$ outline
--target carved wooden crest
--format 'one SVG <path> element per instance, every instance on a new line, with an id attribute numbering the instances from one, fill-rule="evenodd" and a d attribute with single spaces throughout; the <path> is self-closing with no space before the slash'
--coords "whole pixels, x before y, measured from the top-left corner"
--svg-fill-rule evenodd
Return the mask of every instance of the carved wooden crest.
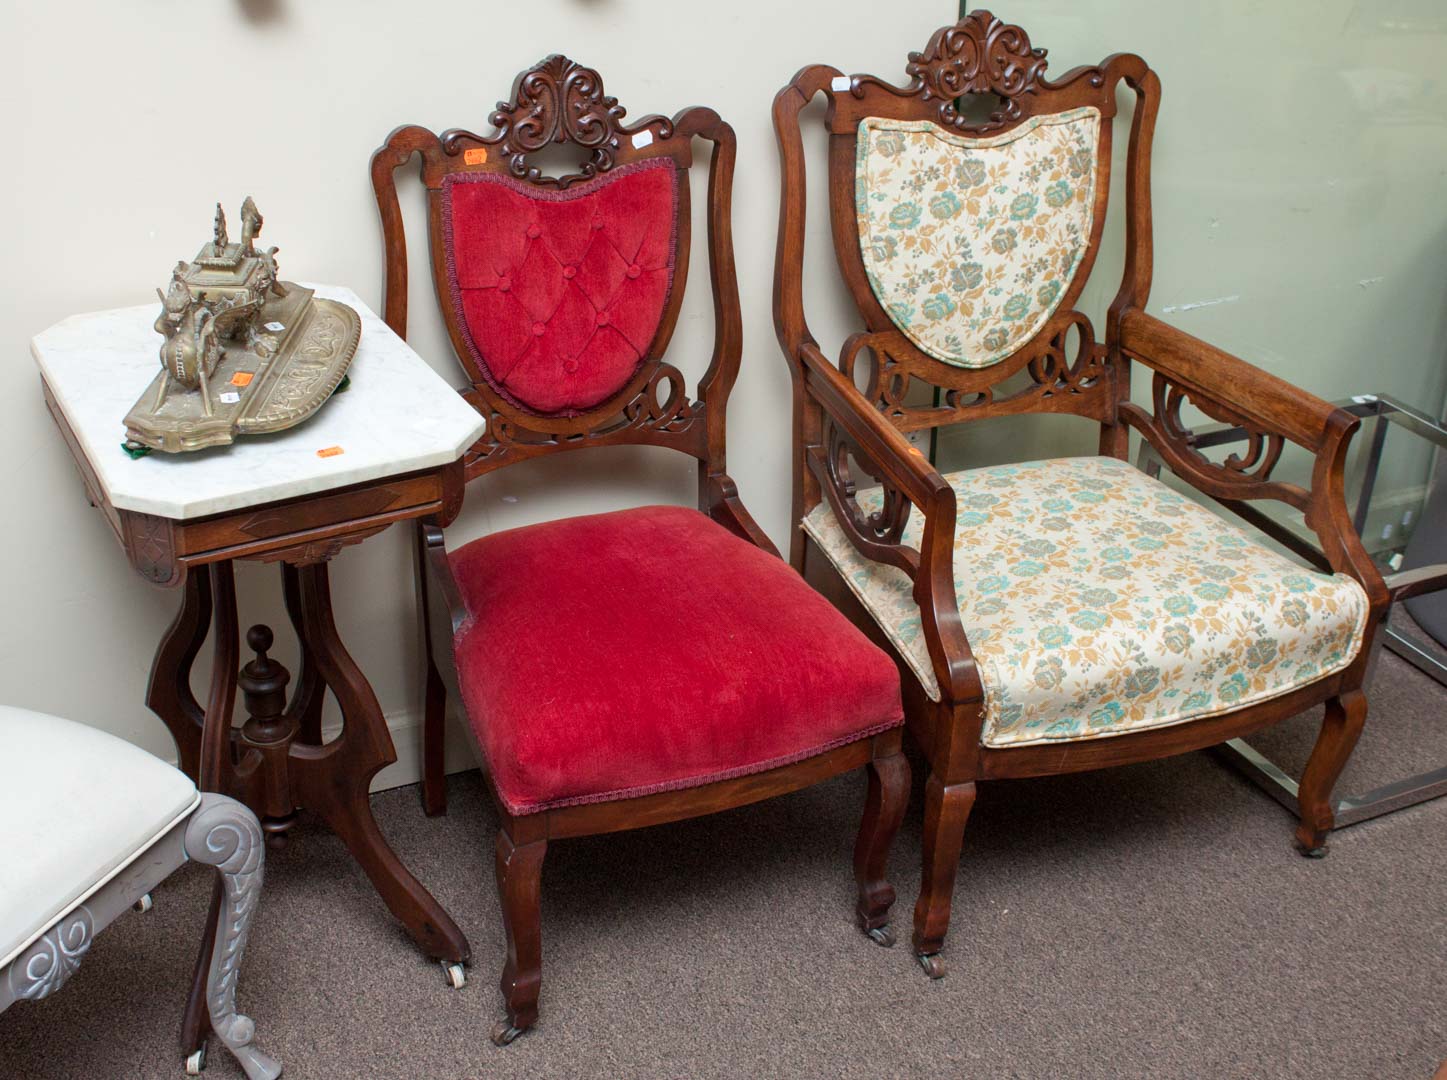
<path id="1" fill-rule="evenodd" d="M 991 117 L 991 121 L 1014 119 L 1021 109 L 1012 99 L 1036 88 L 1047 65 L 1045 49 L 1032 48 L 1027 34 L 1021 27 L 1004 23 L 987 10 L 977 9 L 954 25 L 936 31 L 923 52 L 911 52 L 905 71 L 911 76 L 910 90 L 927 100 L 939 99 L 938 111 L 941 123 L 957 128 L 967 124 L 956 109 L 955 99 L 966 94 L 994 93 L 1003 99 L 1001 110 Z"/>
<path id="2" fill-rule="evenodd" d="M 464 140 L 498 147 L 513 175 L 530 180 L 539 180 L 542 171 L 527 164 L 526 156 L 550 144 L 570 142 L 591 153 L 580 165 L 579 177 L 590 177 L 613 167 L 625 131 L 622 121 L 627 111 L 612 97 L 605 94 L 600 73 L 555 53 L 520 75 L 514 85 L 512 100 L 499 102 L 489 119 L 498 132 L 487 139 L 458 128 L 448 132 L 441 138 L 444 151 L 452 157 L 462 152 Z M 667 121 L 655 122 L 655 133 L 660 139 L 672 136 L 672 125 Z"/>

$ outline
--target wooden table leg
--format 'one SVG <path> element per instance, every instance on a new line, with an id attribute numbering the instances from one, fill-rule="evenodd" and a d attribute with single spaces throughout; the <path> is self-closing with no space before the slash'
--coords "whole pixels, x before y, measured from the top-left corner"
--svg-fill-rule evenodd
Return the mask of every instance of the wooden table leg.
<path id="1" fill-rule="evenodd" d="M 315 810 L 344 841 L 391 910 L 426 953 L 437 959 L 460 963 L 470 959 L 470 948 L 459 928 L 391 850 L 372 816 L 369 795 L 371 777 L 397 757 L 381 711 L 369 684 L 340 641 L 332 617 L 327 566 L 284 567 L 283 584 L 288 610 L 302 645 L 302 669 L 289 708 L 301 727 L 285 764 L 298 807 Z M 239 775 L 233 757 L 233 711 L 238 680 L 239 646 L 233 563 L 225 561 L 191 572 L 186 578 L 181 608 L 160 643 L 153 663 L 146 703 L 165 722 L 177 745 L 181 766 L 202 790 L 241 795 L 234 786 L 253 787 L 249 771 L 261 766 L 245 760 Z M 211 1030 L 205 991 L 221 898 L 218 891 L 213 897 L 180 1034 L 184 1055 L 203 1048 Z M 191 667 L 209 635 L 213 642 L 212 680 L 204 712 L 190 688 Z M 320 724 L 323 693 L 330 686 L 341 707 L 345 725 L 341 736 L 322 746 Z"/>
<path id="2" fill-rule="evenodd" d="M 205 605 L 210 608 L 214 597 L 213 667 L 206 711 L 198 742 L 198 787 L 201 791 L 226 793 L 231 765 L 232 724 L 239 650 L 233 563 L 228 561 L 211 565 Z M 224 895 L 219 877 L 214 886 L 204 934 L 183 1018 L 181 1040 L 183 1057 L 204 1049 L 211 1025 L 206 996 L 208 974 Z M 186 657 L 182 671 L 189 676 L 189 666 L 205 637 L 204 628 L 184 639 L 195 644 Z M 188 576 L 188 599 L 171 631 L 181 625 L 191 604 L 190 582 L 201 577 L 199 572 Z M 157 659 L 159 663 L 174 633 L 167 635 Z"/>
<path id="3" fill-rule="evenodd" d="M 369 788 L 372 777 L 397 757 L 375 694 L 339 638 L 332 614 L 327 563 L 298 568 L 302 635 L 319 673 L 336 698 L 344 718 L 343 733 L 321 747 L 295 742 L 291 749 L 291 776 L 298 803 L 320 814 L 345 843 L 388 906 L 423 950 L 440 960 L 462 963 L 470 957 L 470 947 L 454 921 L 400 861 L 381 833 L 371 812 Z"/>
<path id="4" fill-rule="evenodd" d="M 300 650 L 299 671 L 288 708 L 289 716 L 299 724 L 299 741 L 319 746 L 322 741 L 321 723 L 325 684 L 317 671 L 315 660 L 306 644 L 302 628 L 301 598 L 298 571 L 294 565 L 282 562 L 283 593 L 287 612 L 297 636 Z"/>
<path id="5" fill-rule="evenodd" d="M 147 689 L 146 704 L 167 726 L 176 744 L 180 768 L 194 780 L 198 777 L 203 712 L 191 689 L 190 678 L 193 664 L 208 634 L 212 608 L 211 578 L 204 569 L 188 575 L 184 583 L 181 608 L 160 642 L 154 658 Z"/>

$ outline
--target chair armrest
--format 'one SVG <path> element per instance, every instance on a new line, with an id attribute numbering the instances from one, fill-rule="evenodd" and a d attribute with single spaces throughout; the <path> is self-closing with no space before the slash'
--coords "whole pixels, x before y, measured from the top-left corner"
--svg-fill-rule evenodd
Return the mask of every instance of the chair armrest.
<path id="1" fill-rule="evenodd" d="M 799 348 L 800 360 L 805 367 L 809 392 L 851 439 L 920 510 L 926 513 L 944 497 L 949 501 L 949 532 L 953 534 L 953 491 L 938 471 L 901 432 L 873 407 L 853 383 L 825 357 L 816 344 L 805 341 Z"/>
<path id="2" fill-rule="evenodd" d="M 806 465 L 814 474 L 846 537 L 865 558 L 897 567 L 910 576 L 924 634 L 938 683 L 956 704 L 983 700 L 983 688 L 959 615 L 953 570 L 953 549 L 956 518 L 955 492 L 935 467 L 872 405 L 845 375 L 826 358 L 814 342 L 802 342 L 797 353 L 804 392 L 819 404 L 828 420 L 824 443 L 807 448 Z M 866 518 L 854 497 L 855 487 L 844 459 L 847 453 L 885 487 L 882 509 Z M 924 526 L 918 551 L 901 541 L 912 504 L 923 516 Z"/>
<path id="3" fill-rule="evenodd" d="M 1205 412 L 1212 401 L 1226 407 L 1248 422 L 1244 426 L 1277 433 L 1314 452 L 1320 450 L 1334 431 L 1345 434 L 1359 422 L 1352 414 L 1245 361 L 1134 308 L 1121 317 L 1119 347 L 1192 395 Z"/>
<path id="4" fill-rule="evenodd" d="M 1366 589 L 1375 619 L 1385 610 L 1388 590 L 1353 527 L 1345 497 L 1345 460 L 1351 438 L 1361 423 L 1359 418 L 1259 368 L 1134 308 L 1122 313 L 1115 347 L 1122 354 L 1153 369 L 1152 412 L 1131 401 L 1120 404 L 1120 416 L 1148 440 L 1177 476 L 1251 521 L 1258 517 L 1246 504 L 1257 499 L 1277 499 L 1302 511 L 1307 526 L 1316 534 L 1330 570 L 1351 575 Z M 1213 462 L 1191 443 L 1191 431 L 1182 424 L 1179 410 L 1188 399 L 1211 418 L 1245 429 L 1247 448 L 1219 463 Z M 1270 478 L 1287 440 L 1308 450 L 1315 457 L 1310 488 Z"/>

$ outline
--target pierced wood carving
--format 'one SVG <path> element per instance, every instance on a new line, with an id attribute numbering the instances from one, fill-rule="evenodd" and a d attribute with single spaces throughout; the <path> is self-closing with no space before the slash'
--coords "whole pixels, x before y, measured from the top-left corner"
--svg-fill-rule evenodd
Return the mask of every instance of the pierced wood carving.
<path id="1" fill-rule="evenodd" d="M 1283 451 L 1285 439 L 1279 434 L 1257 429 L 1241 414 L 1205 395 L 1194 394 L 1172 382 L 1158 371 L 1153 377 L 1152 392 L 1155 416 L 1162 432 L 1179 450 L 1190 455 L 1200 468 L 1221 472 L 1225 479 L 1237 478 L 1252 483 L 1267 482 Z M 1193 431 L 1181 421 L 1181 409 L 1188 399 L 1210 418 L 1244 430 L 1247 442 L 1243 452 L 1232 452 L 1222 463 L 1212 462 L 1192 444 Z"/>
<path id="2" fill-rule="evenodd" d="M 1025 115 L 1026 107 L 1021 100 L 1036 94 L 1051 94 L 1074 85 L 1078 79 L 1097 91 L 1106 86 L 1107 71 L 1100 66 L 1080 69 L 1062 84 L 1045 79 L 1046 49 L 1033 47 L 1024 29 L 1003 22 L 987 10 L 978 9 L 956 23 L 937 30 L 923 51 L 910 53 L 905 69 L 911 80 L 903 89 L 873 75 L 854 75 L 849 82 L 852 96 L 863 97 L 868 86 L 881 87 L 896 96 L 914 96 L 935 104 L 935 118 L 941 125 L 978 135 L 1014 124 Z M 999 103 L 984 121 L 962 115 L 956 103 L 964 96 L 993 95 Z"/>
<path id="3" fill-rule="evenodd" d="M 839 359 L 842 372 L 853 381 L 860 356 L 868 353 L 870 367 L 863 395 L 901 430 L 911 431 L 989 415 L 1061 409 L 1090 416 L 1106 407 L 1107 349 L 1096 340 L 1091 322 L 1082 312 L 1072 310 L 1058 313 L 1032 345 L 993 368 L 968 371 L 945 370 L 939 362 L 917 350 L 898 330 L 856 334 L 847 341 Z M 942 391 L 933 404 L 909 403 L 914 379 Z M 998 394 L 1001 384 L 1022 367 L 1030 374 L 1030 384 L 1009 394 Z M 1069 333 L 1073 328 L 1078 336 L 1073 357 L 1069 355 Z M 963 384 L 944 385 L 943 378 L 963 380 Z M 1089 406 L 1079 399 L 1089 396 Z"/>
<path id="4" fill-rule="evenodd" d="M 527 155 L 553 143 L 572 143 L 589 153 L 575 176 L 559 178 L 560 187 L 571 181 L 590 177 L 612 168 L 626 130 L 621 122 L 627 111 L 611 96 L 605 95 L 600 74 L 560 54 L 552 54 L 518 77 L 511 100 L 499 102 L 489 119 L 498 132 L 488 139 L 458 128 L 444 133 L 441 141 L 444 152 L 454 157 L 463 151 L 465 142 L 498 147 L 513 175 L 532 181 L 543 178 L 540 169 L 527 163 Z M 662 117 L 648 119 L 656 138 L 670 138 L 673 133 L 672 122 Z"/>
<path id="5" fill-rule="evenodd" d="M 937 112 L 940 123 L 953 128 L 975 127 L 959 113 L 955 100 L 965 94 L 994 93 L 1002 102 L 986 123 L 993 127 L 1020 118 L 1021 108 L 1016 98 L 1037 88 L 1047 65 L 1045 49 L 1032 47 L 1027 34 L 1018 26 L 1004 23 L 987 10 L 977 9 L 959 22 L 936 31 L 923 51 L 910 53 L 905 72 L 912 78 L 907 91 L 928 100 L 938 100 Z"/>
<path id="6" fill-rule="evenodd" d="M 829 416 L 825 416 L 822 446 L 813 447 L 809 453 L 810 464 L 843 530 L 857 548 L 871 559 L 898 567 L 913 577 L 919 571 L 921 556 L 919 550 L 903 544 L 903 535 L 912 511 L 912 503 L 906 495 L 888 482 L 883 472 Z M 857 488 L 853 473 L 856 466 L 882 487 L 882 502 L 877 510 L 866 513 L 857 500 Z"/>
<path id="7" fill-rule="evenodd" d="M 856 459 L 862 469 L 883 485 L 883 500 L 879 509 L 866 514 L 856 501 L 857 489 L 848 460 L 856 454 L 857 448 L 832 421 L 827 424 L 829 473 L 833 486 L 851 512 L 849 516 L 855 527 L 872 540 L 888 544 L 898 544 L 909 519 L 911 503 L 901 492 L 884 482 L 882 475 L 870 468 L 867 458 Z"/>
<path id="8" fill-rule="evenodd" d="M 704 403 L 690 399 L 682 372 L 668 362 L 660 362 L 638 393 L 623 406 L 616 419 L 581 432 L 569 434 L 538 432 L 516 423 L 496 411 L 476 388 L 462 394 L 487 419 L 485 432 L 464 456 L 465 475 L 468 480 L 512 462 L 559 449 L 640 442 L 667 444 L 703 459 L 708 453 Z"/>

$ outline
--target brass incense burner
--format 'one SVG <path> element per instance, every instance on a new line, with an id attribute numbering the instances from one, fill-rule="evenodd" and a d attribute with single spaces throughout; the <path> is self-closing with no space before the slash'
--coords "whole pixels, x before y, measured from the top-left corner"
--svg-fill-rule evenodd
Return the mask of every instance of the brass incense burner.
<path id="1" fill-rule="evenodd" d="M 159 350 L 161 371 L 125 418 L 127 450 L 187 451 L 231 443 L 237 435 L 279 431 L 295 425 L 319 409 L 343 380 L 360 339 L 360 318 L 348 305 L 314 297 L 312 290 L 277 279 L 276 247 L 259 252 L 254 244 L 264 221 L 249 196 L 241 208 L 242 231 L 238 242 L 229 242 L 223 208 L 217 204 L 212 243 L 204 245 L 192 263 L 178 262 L 166 292 L 157 291 L 163 305 L 154 327 L 165 338 Z"/>

